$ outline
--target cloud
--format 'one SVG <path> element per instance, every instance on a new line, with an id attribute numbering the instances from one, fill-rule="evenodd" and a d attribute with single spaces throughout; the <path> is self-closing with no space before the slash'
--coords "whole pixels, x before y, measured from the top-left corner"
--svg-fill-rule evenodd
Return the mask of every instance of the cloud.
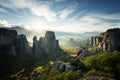
<path id="1" fill-rule="evenodd" d="M 51 21 L 56 21 L 56 17 L 57 17 L 55 12 L 51 10 L 49 4 L 45 3 L 44 4 L 41 2 L 36 1 L 38 0 L 14 0 L 16 1 L 12 0 L 1 0 L 0 6 L 1 5 L 5 7 L 13 9 L 13 10 L 18 9 L 26 9 L 24 8 L 30 9 L 28 10 L 32 12 L 31 13 L 35 15 L 40 17 L 44 17 L 46 20 Z"/>
<path id="2" fill-rule="evenodd" d="M 10 27 L 14 27 L 18 26 L 24 28 L 28 30 L 31 30 L 31 26 L 25 25 L 20 25 L 12 24 L 5 20 L 0 20 L 0 27 L 8 27 L 6 28 Z"/>
<path id="3" fill-rule="evenodd" d="M 80 18 L 78 17 L 88 12 L 85 10 L 86 11 L 81 11 L 69 19 L 68 20 L 68 21 L 72 21 L 78 19 L 76 18 Z"/>
<path id="4" fill-rule="evenodd" d="M 64 2 L 64 0 L 53 0 L 56 2 Z"/>
<path id="5" fill-rule="evenodd" d="M 54 28 L 54 30 L 68 32 L 76 32 L 74 33 L 78 32 L 76 33 L 85 32 L 99 31 L 102 32 L 100 31 L 105 31 L 110 28 L 120 28 L 119 14 L 105 15 L 107 14 L 90 14 L 92 15 L 88 14 L 90 15 L 86 15 L 83 17 L 79 19 L 81 20 L 76 21 L 72 21 L 74 20 L 65 22 L 61 25 L 58 26 L 60 27 Z"/>
<path id="6" fill-rule="evenodd" d="M 10 25 L 6 20 L 0 20 L 0 26 L 5 27 L 11 27 L 11 23 Z"/>
<path id="7" fill-rule="evenodd" d="M 106 14 L 92 14 L 90 15 L 85 16 L 81 19 L 80 20 L 80 21 L 89 23 L 93 24 L 97 23 L 95 24 L 99 23 L 104 24 L 102 23 L 111 24 L 116 23 L 120 23 L 120 19 L 119 16 L 120 14 L 110 14 L 112 15 Z"/>
<path id="8" fill-rule="evenodd" d="M 1 13 L 6 13 L 8 11 L 4 10 L 6 9 L 0 8 L 0 13 L 3 12 Z"/>
<path id="9" fill-rule="evenodd" d="M 73 9 L 64 9 L 63 11 L 59 12 L 60 16 L 59 16 L 61 19 L 62 20 L 66 19 L 68 15 L 69 15 L 75 10 Z"/>
<path id="10" fill-rule="evenodd" d="M 27 0 L 14 0 L 16 1 L 12 0 L 1 0 L 0 5 L 1 5 L 8 8 L 15 9 L 19 8 L 23 8 L 27 7 L 26 2 L 27 4 Z"/>
<path id="11" fill-rule="evenodd" d="M 34 5 L 34 6 L 31 7 L 31 12 L 36 15 L 42 17 L 43 17 L 49 21 L 56 21 L 56 18 L 57 16 L 55 12 L 51 11 L 48 5 L 40 5 L 39 7 Z"/>
<path id="12" fill-rule="evenodd" d="M 24 27 L 31 30 L 35 30 L 39 32 L 39 31 L 44 30 L 51 30 L 56 31 L 67 32 L 71 32 L 78 33 L 85 32 L 100 31 L 100 32 L 103 31 L 103 32 L 110 28 L 120 28 L 119 15 L 120 14 L 105 15 L 107 14 L 90 14 L 92 15 L 88 14 L 90 15 L 86 15 L 80 18 L 80 20 L 66 20 L 58 22 L 48 22 L 39 18 L 30 18 L 28 22 L 29 22 L 28 26 L 26 26 Z M 7 21 L 1 20 L 0 19 L 0 24 L 2 24 L 9 25 Z M 113 21 L 108 21 L 111 20 Z M 116 22 L 117 21 L 119 22 Z"/>
<path id="13" fill-rule="evenodd" d="M 77 4 L 73 5 L 74 4 L 66 4 L 66 6 L 63 10 L 63 7 L 62 10 L 56 12 L 52 10 L 54 8 L 50 5 L 54 5 L 54 3 L 52 3 L 53 1 L 58 2 L 64 2 L 64 0 L 52 0 L 48 1 L 50 0 L 46 1 L 40 0 L 41 1 L 35 0 L 14 0 L 16 1 L 12 0 L 1 0 L 0 5 L 1 5 L 8 8 L 15 10 L 20 9 L 24 9 L 24 10 L 26 9 L 32 13 L 34 15 L 38 16 L 39 18 L 43 18 L 47 20 L 48 21 L 53 21 L 51 22 L 56 21 L 57 21 L 58 17 L 59 18 L 62 20 L 66 19 L 71 13 L 75 11 L 76 5 Z M 62 6 L 61 4 L 60 6 Z M 67 6 L 69 5 L 69 7 Z"/>
<path id="14" fill-rule="evenodd" d="M 118 15 L 114 14 L 113 15 L 97 14 L 90 14 L 92 15 L 88 14 L 90 15 L 86 15 L 80 18 L 80 20 L 65 20 L 58 22 L 60 21 L 56 22 L 47 22 L 44 20 L 38 19 L 40 18 L 34 18 L 33 20 L 33 18 L 29 21 L 31 26 L 32 26 L 32 29 L 39 30 L 51 30 L 55 31 L 68 32 L 72 32 L 76 33 L 87 32 L 98 31 L 102 32 L 100 31 L 105 31 L 110 28 L 112 28 L 119 27 L 120 29 L 120 23 L 116 23 L 115 21 L 119 19 L 119 13 Z M 113 19 L 113 22 L 110 22 L 109 19 Z M 106 19 L 104 22 L 103 19 Z"/>
<path id="15" fill-rule="evenodd" d="M 0 0 L 0 6 L 1 6 L 5 7 L 4 8 L 1 8 L 0 9 L 1 13 L 3 11 L 4 13 L 4 9 L 5 8 L 7 11 L 8 8 L 19 11 L 27 10 L 26 13 L 22 12 L 24 13 L 20 12 L 20 13 L 28 15 L 26 16 L 25 17 L 18 14 L 14 14 L 17 16 L 18 19 L 16 19 L 16 20 L 21 21 L 21 20 L 17 20 L 20 19 L 24 19 L 22 20 L 28 25 L 30 25 L 26 27 L 29 28 L 38 30 L 43 29 L 51 29 L 55 31 L 73 32 L 77 32 L 94 31 L 103 31 L 109 28 L 113 28 L 113 26 L 116 27 L 120 27 L 120 13 L 116 14 L 104 14 L 100 13 L 98 14 L 97 12 L 95 13 L 90 12 L 90 15 L 89 13 L 87 14 L 88 11 L 86 9 L 82 10 L 84 4 L 82 4 L 82 2 L 77 4 L 76 0 L 75 2 L 71 2 L 66 3 L 65 0 L 5 0 Z M 1 21 L 2 23 L 0 24 L 3 24 L 3 22 L 7 24 L 5 21 Z M 57 5 L 55 6 L 53 8 L 53 5 Z M 57 2 L 61 2 L 61 3 L 60 4 Z M 54 9 L 58 9 L 59 10 L 54 10 Z M 28 13 L 29 11 L 30 13 L 30 14 Z M 12 20 L 10 19 L 9 19 L 7 20 Z M 81 9 L 81 12 L 78 11 L 80 11 Z M 53 2 L 55 3 L 52 3 Z M 84 14 L 86 15 L 83 15 Z M 30 27 L 31 26 L 33 27 Z"/>
<path id="16" fill-rule="evenodd" d="M 39 31 L 39 30 L 48 29 L 49 24 L 47 24 L 49 23 L 44 20 L 39 19 L 41 18 L 32 18 L 30 19 L 29 20 L 30 23 L 28 24 L 31 26 L 31 30 L 34 30 L 32 29 Z"/>

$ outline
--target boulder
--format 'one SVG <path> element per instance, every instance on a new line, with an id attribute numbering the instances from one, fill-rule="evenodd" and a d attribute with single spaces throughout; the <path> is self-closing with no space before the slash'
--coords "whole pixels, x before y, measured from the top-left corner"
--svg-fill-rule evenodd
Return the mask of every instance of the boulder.
<path id="1" fill-rule="evenodd" d="M 54 68 L 59 69 L 59 68 L 62 64 L 62 62 L 60 61 L 55 61 L 53 65 Z"/>
<path id="2" fill-rule="evenodd" d="M 58 69 L 59 70 L 62 72 L 64 72 L 66 67 L 64 64 L 61 64 Z"/>
<path id="3" fill-rule="evenodd" d="M 60 61 L 55 61 L 53 65 L 53 69 L 54 68 L 62 72 L 71 70 L 75 70 L 75 66 L 73 66 L 68 63 L 63 63 Z"/>

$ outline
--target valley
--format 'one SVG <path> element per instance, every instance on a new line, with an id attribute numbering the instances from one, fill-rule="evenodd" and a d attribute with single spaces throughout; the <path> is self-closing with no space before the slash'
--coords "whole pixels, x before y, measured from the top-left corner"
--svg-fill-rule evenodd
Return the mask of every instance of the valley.
<path id="1" fill-rule="evenodd" d="M 45 33 L 45 37 L 40 37 L 38 40 L 36 36 L 33 37 L 33 45 L 31 48 L 30 46 L 25 35 L 23 34 L 17 34 L 17 31 L 13 30 L 3 29 L 5 28 L 0 28 L 0 60 L 1 66 L 0 68 L 1 72 L 1 76 L 0 78 L 3 80 L 53 80 L 81 80 L 85 78 L 90 78 L 88 79 L 92 80 L 92 78 L 101 79 L 102 76 L 104 80 L 105 79 L 108 80 L 112 80 L 119 79 L 118 75 L 120 74 L 119 64 L 120 60 L 120 54 L 119 49 L 120 51 L 119 45 L 120 47 L 119 43 L 116 47 L 116 42 L 120 42 L 120 39 L 118 35 L 120 35 L 120 29 L 116 28 L 114 29 L 110 29 L 105 32 L 105 36 L 107 36 L 108 37 L 103 37 L 103 40 L 101 44 L 101 39 L 96 38 L 94 41 L 92 36 L 90 40 L 92 41 L 88 40 L 84 43 L 80 44 L 78 44 L 79 46 L 73 44 L 77 43 L 75 41 L 71 41 L 69 42 L 70 46 L 61 46 L 60 48 L 59 42 L 56 38 L 55 33 L 52 31 L 48 31 Z M 102 48 L 96 45 L 99 45 L 106 42 L 107 45 L 103 46 Z M 101 36 L 103 33 L 99 35 Z"/>

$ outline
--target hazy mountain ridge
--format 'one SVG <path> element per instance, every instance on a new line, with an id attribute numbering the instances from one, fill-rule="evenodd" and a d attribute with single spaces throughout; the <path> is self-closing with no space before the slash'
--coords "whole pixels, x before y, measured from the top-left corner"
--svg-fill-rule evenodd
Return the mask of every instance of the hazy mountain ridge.
<path id="1" fill-rule="evenodd" d="M 74 38 L 78 38 L 79 35 L 79 38 L 83 40 L 86 39 L 87 39 L 91 36 L 96 35 L 96 36 L 100 34 L 100 32 L 90 32 L 78 33 L 66 32 L 56 32 L 55 30 L 55 32 L 58 37 L 62 37 L 64 34 L 64 36 L 72 38 L 73 37 Z"/>

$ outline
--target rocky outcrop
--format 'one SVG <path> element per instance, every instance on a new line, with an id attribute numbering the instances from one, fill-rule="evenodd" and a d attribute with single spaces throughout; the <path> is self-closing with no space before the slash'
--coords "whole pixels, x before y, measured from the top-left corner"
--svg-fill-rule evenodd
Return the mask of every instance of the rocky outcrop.
<path id="1" fill-rule="evenodd" d="M 17 53 L 20 54 L 28 54 L 32 53 L 31 49 L 29 45 L 25 35 L 21 34 L 21 35 L 16 36 L 15 41 L 15 48 Z"/>
<path id="2" fill-rule="evenodd" d="M 34 54 L 37 54 L 38 52 L 37 53 L 38 49 L 38 44 L 37 37 L 35 35 L 33 38 L 33 50 Z"/>
<path id="3" fill-rule="evenodd" d="M 60 47 L 59 46 L 59 41 L 57 40 L 56 39 L 54 32 L 50 31 L 48 31 L 45 33 L 45 37 L 40 37 L 40 38 L 38 41 L 36 35 L 33 39 L 33 53 L 39 54 L 48 53 L 48 54 L 53 53 L 58 51 L 62 51 Z"/>
<path id="4" fill-rule="evenodd" d="M 0 28 L 0 46 L 6 45 L 9 44 L 13 44 L 16 36 L 17 36 L 17 31 L 13 30 L 9 30 L 2 28 Z"/>
<path id="5" fill-rule="evenodd" d="M 73 66 L 68 63 L 63 63 L 60 61 L 55 61 L 53 65 L 53 68 L 57 69 L 62 72 L 71 70 L 75 70 L 75 66 Z"/>
<path id="6" fill-rule="evenodd" d="M 17 54 L 28 54 L 32 52 L 29 45 L 25 35 L 18 35 L 17 32 L 18 31 L 5 29 L 4 28 L 0 28 L 0 53 L 4 53 Z"/>
<path id="7" fill-rule="evenodd" d="M 15 39 L 17 35 L 17 32 L 14 30 L 9 30 L 2 28 L 0 28 L 0 53 L 5 53 L 16 54 L 16 52 L 14 44 Z"/>
<path id="8" fill-rule="evenodd" d="M 44 42 L 45 40 L 44 44 L 47 48 L 46 52 L 47 51 L 48 52 L 52 52 L 61 50 L 58 43 L 58 39 L 57 41 L 54 33 L 55 32 L 49 31 L 47 31 L 45 35 Z"/>
<path id="9" fill-rule="evenodd" d="M 114 50 L 119 51 L 120 51 L 120 43 L 119 45 L 120 39 L 120 35 L 119 37 L 120 33 L 120 29 L 118 28 L 113 28 L 115 29 L 110 29 L 105 32 L 100 34 L 100 36 L 92 37 L 91 40 L 91 44 L 93 47 L 97 47 L 101 50 L 106 51 L 116 51 Z"/>
<path id="10" fill-rule="evenodd" d="M 50 31 L 47 31 L 45 35 L 45 37 L 40 37 L 40 38 L 38 41 L 36 35 L 33 39 L 33 46 L 32 51 L 27 40 L 26 36 L 22 34 L 20 35 L 17 34 L 17 31 L 13 30 L 10 30 L 1 28 L 0 31 L 0 53 L 9 53 L 21 55 L 26 54 L 30 54 L 32 53 L 36 54 L 40 54 L 41 57 L 46 57 L 43 55 L 57 52 L 62 51 L 60 47 L 59 46 L 59 41 L 57 40 L 56 39 L 54 32 Z"/>

